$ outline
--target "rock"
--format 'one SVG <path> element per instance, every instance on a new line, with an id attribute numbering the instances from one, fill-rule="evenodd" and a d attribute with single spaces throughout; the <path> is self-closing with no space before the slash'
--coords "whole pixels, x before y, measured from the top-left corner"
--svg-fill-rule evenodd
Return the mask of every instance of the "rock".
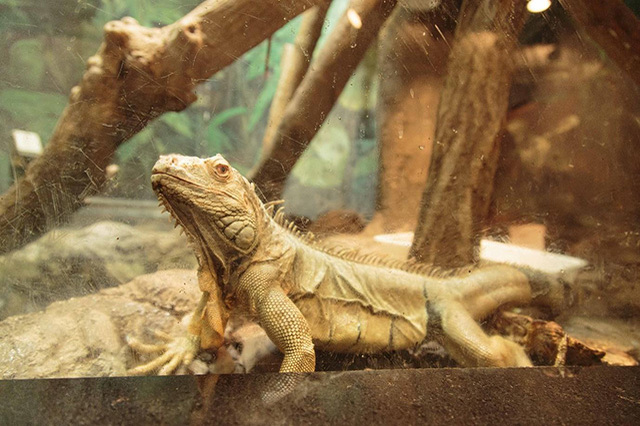
<path id="1" fill-rule="evenodd" d="M 52 301 L 92 293 L 100 289 L 125 283 L 142 274 L 173 268 L 196 268 L 196 260 L 186 241 L 177 231 L 146 229 L 115 222 L 103 221 L 81 229 L 61 229 L 50 232 L 42 238 L 10 254 L 0 257 L 0 274 L 3 278 L 0 287 L 0 319 L 13 315 L 41 309 Z"/>
<path id="2" fill-rule="evenodd" d="M 191 270 L 168 270 L 141 276 L 124 285 L 100 291 L 95 294 L 53 303 L 43 311 L 11 317 L 0 323 L 0 379 L 106 376 L 116 376 L 125 375 L 127 369 L 145 361 L 137 359 L 126 343 L 126 336 L 132 336 L 144 342 L 157 343 L 157 338 L 153 337 L 152 330 L 160 330 L 177 337 L 185 331 L 181 320 L 194 309 L 201 294 L 197 283 L 196 272 Z"/>
<path id="3" fill-rule="evenodd" d="M 192 270 L 167 270 L 141 276 L 126 284 L 102 290 L 95 294 L 53 303 L 43 311 L 10 317 L 0 322 L 0 379 L 121 376 L 127 374 L 127 370 L 152 360 L 157 354 L 135 354 L 126 342 L 129 337 L 148 344 L 164 343 L 153 334 L 155 330 L 178 338 L 186 332 L 187 321 L 197 304 L 201 294 L 197 281 L 197 273 Z M 230 344 L 221 348 L 214 354 L 203 352 L 190 365 L 188 371 L 195 374 L 245 372 L 258 364 L 258 371 L 278 371 L 282 357 L 260 327 L 242 318 L 232 318 L 226 337 Z"/>

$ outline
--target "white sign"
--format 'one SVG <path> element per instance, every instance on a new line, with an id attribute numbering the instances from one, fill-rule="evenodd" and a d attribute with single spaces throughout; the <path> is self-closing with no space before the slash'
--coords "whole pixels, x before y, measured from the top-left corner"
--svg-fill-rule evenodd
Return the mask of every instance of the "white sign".
<path id="1" fill-rule="evenodd" d="M 44 151 L 40 137 L 37 133 L 14 129 L 12 133 L 16 149 L 19 155 L 30 157 L 37 157 Z"/>

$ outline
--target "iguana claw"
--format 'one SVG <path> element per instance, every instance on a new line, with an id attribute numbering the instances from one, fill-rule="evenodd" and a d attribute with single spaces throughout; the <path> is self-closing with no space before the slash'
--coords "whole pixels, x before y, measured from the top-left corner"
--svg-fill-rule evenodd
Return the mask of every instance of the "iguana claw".
<path id="1" fill-rule="evenodd" d="M 163 352 L 159 356 L 147 363 L 133 368 L 126 371 L 130 375 L 145 375 L 150 374 L 157 370 L 159 375 L 170 375 L 180 368 L 189 366 L 197 354 L 200 348 L 199 337 L 189 334 L 185 336 L 174 338 L 165 333 L 157 331 L 153 333 L 158 337 L 166 341 L 166 343 L 160 344 L 145 344 L 132 337 L 127 336 L 127 343 L 136 352 L 145 354 Z"/>

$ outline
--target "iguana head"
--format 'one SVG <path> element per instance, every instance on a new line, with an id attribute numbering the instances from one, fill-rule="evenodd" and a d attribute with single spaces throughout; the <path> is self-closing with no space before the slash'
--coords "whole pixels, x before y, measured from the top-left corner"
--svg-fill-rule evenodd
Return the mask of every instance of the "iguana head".
<path id="1" fill-rule="evenodd" d="M 160 200 L 171 214 L 184 229 L 192 241 L 212 251 L 221 260 L 234 255 L 246 254 L 256 246 L 258 238 L 258 216 L 262 206 L 250 183 L 220 155 L 204 159 L 173 154 L 160 157 L 153 169 L 151 179 L 153 188 Z"/>

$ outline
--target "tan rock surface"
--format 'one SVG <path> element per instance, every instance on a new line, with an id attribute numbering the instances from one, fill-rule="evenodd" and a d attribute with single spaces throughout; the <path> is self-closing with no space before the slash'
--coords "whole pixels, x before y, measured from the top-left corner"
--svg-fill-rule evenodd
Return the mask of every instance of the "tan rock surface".
<path id="1" fill-rule="evenodd" d="M 13 315 L 41 309 L 53 301 L 95 292 L 100 289 L 126 283 L 140 275 L 170 268 L 196 268 L 196 260 L 185 239 L 176 231 L 136 227 L 117 222 L 102 221 L 80 229 L 63 229 L 57 230 L 15 252 L 0 257 L 0 319 Z"/>
<path id="2" fill-rule="evenodd" d="M 126 343 L 126 336 L 130 335 L 144 341 L 157 342 L 150 330 L 160 330 L 176 336 L 183 332 L 181 321 L 195 306 L 200 295 L 195 270 L 168 270 L 138 277 L 125 285 L 103 290 L 95 294 L 53 303 L 43 311 L 9 318 L 0 323 L 0 379 L 105 376 L 125 375 L 127 368 L 138 362 Z"/>

